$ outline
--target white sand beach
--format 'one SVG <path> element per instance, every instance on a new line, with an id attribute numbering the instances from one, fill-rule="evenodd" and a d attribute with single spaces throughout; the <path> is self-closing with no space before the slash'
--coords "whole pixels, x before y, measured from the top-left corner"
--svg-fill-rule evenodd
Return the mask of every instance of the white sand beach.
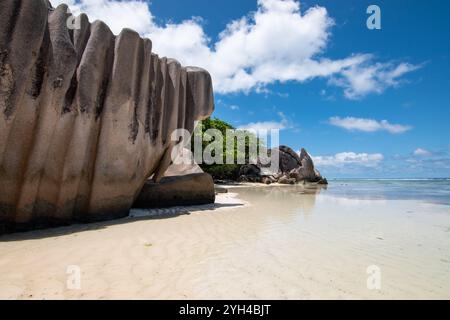
<path id="1" fill-rule="evenodd" d="M 0 237 L 0 298 L 5 299 L 281 299 L 401 299 L 435 299 L 450 298 L 450 206 L 412 200 L 365 200 L 331 196 L 319 189 L 309 189 L 302 186 L 292 187 L 273 187 L 263 188 L 231 188 L 231 193 L 218 195 L 218 205 L 214 206 L 131 212 L 137 217 L 88 225 L 81 225 L 9 235 Z M 379 267 L 381 284 L 380 290 L 367 288 L 368 266 Z M 81 272 L 80 289 L 67 288 L 70 275 L 70 266 L 77 266 Z"/>

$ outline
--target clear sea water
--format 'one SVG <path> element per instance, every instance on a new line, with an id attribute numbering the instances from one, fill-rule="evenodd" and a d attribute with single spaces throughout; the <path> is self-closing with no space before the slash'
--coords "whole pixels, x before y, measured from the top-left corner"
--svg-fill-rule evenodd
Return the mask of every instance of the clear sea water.
<path id="1" fill-rule="evenodd" d="M 434 203 L 450 205 L 450 179 L 445 179 L 340 179 L 330 180 L 328 186 L 321 191 L 321 194 L 325 194 L 338 197 L 343 197 L 353 199 L 375 199 L 398 200 L 416 200 Z"/>

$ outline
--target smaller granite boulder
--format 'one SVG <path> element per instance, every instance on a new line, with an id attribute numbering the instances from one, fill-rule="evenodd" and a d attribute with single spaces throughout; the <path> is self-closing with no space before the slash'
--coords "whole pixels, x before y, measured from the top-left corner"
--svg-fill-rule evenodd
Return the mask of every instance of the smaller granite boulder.
<path id="1" fill-rule="evenodd" d="M 239 171 L 239 176 L 259 176 L 261 173 L 261 169 L 256 165 L 252 164 L 248 164 L 246 165 L 242 165 Z"/>
<path id="2" fill-rule="evenodd" d="M 196 173 L 182 176 L 176 176 L 164 177 L 157 183 L 150 180 L 147 181 L 133 206 L 136 208 L 158 208 L 178 206 L 208 204 L 214 203 L 215 199 L 215 191 L 213 179 L 208 173 Z"/>
<path id="3" fill-rule="evenodd" d="M 262 176 L 261 182 L 267 185 L 269 185 L 277 181 L 272 177 L 270 176 L 264 176 L 263 178 Z"/>
<path id="4" fill-rule="evenodd" d="M 294 178 L 290 178 L 287 176 L 282 176 L 278 181 L 279 184 L 290 184 L 292 185 L 296 183 L 296 180 Z"/>
<path id="5" fill-rule="evenodd" d="M 290 148 L 286 146 L 279 146 L 281 147 L 270 149 L 271 155 L 275 152 L 278 153 L 279 161 L 279 170 L 282 172 L 288 172 L 300 166 L 301 166 L 301 160 L 299 156 Z"/>

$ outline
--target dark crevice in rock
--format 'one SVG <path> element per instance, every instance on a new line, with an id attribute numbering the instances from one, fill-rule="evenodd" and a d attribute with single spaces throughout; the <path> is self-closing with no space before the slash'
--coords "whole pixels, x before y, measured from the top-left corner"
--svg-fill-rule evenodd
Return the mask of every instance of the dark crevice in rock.
<path id="1" fill-rule="evenodd" d="M 7 29 L 5 33 L 7 37 L 6 41 L 8 44 L 11 40 L 14 33 L 14 30 L 16 26 L 17 20 L 18 20 L 22 5 L 22 0 L 16 0 L 17 3 L 13 5 L 13 10 L 9 19 L 9 22 L 7 26 Z"/>
<path id="2" fill-rule="evenodd" d="M 107 51 L 107 62 L 104 69 L 103 79 L 99 90 L 95 105 L 95 115 L 96 121 L 100 117 L 103 111 L 106 98 L 111 77 L 113 65 L 114 65 L 115 47 L 115 37 L 111 38 L 111 43 Z M 83 113 L 86 110 L 82 110 Z"/>
<path id="3" fill-rule="evenodd" d="M 163 111 L 162 115 L 161 130 L 161 136 L 163 144 L 165 145 L 167 141 L 167 137 L 166 135 L 168 131 L 169 120 L 172 112 L 173 112 L 172 108 L 173 104 L 174 96 L 173 84 L 171 78 L 171 65 L 167 61 L 166 68 L 165 79 L 164 90 L 165 88 L 164 97 L 164 103 L 162 106 Z"/>
<path id="4" fill-rule="evenodd" d="M 136 140 L 139 130 L 139 123 L 138 119 L 139 115 L 138 104 L 140 99 L 141 87 L 139 84 L 139 82 L 142 77 L 144 61 L 144 41 L 140 38 L 137 50 L 135 62 L 135 69 L 136 73 L 134 81 L 134 85 L 135 89 L 133 101 L 133 114 L 132 121 L 129 126 L 130 131 L 129 140 L 134 144 Z"/>
<path id="5" fill-rule="evenodd" d="M 33 99 L 37 99 L 40 96 L 42 87 L 44 82 L 44 78 L 47 72 L 48 51 L 50 39 L 48 30 L 46 30 L 36 63 L 33 69 L 31 89 L 29 93 Z"/>
<path id="6" fill-rule="evenodd" d="M 186 94 L 186 90 L 185 83 L 187 75 L 186 73 L 186 69 L 182 67 L 179 83 L 179 90 L 178 94 L 179 96 L 178 115 L 177 128 L 182 128 L 184 127 L 186 112 L 185 113 L 186 105 L 185 100 Z"/>
<path id="7" fill-rule="evenodd" d="M 145 132 L 146 134 L 150 133 L 151 127 L 151 115 L 153 111 L 154 107 L 154 103 L 155 73 L 155 59 L 157 59 L 157 55 L 151 54 L 150 59 L 150 68 L 149 73 L 150 71 L 149 80 L 149 94 L 147 104 L 145 110 Z"/>
<path id="8" fill-rule="evenodd" d="M 190 90 L 188 82 L 190 78 L 187 78 L 186 82 L 187 86 L 185 95 L 186 97 L 185 118 L 185 126 L 187 130 L 189 130 L 193 129 L 194 114 L 194 110 L 195 102 L 192 91 Z"/>
<path id="9" fill-rule="evenodd" d="M 6 59 L 7 59 L 9 54 L 8 51 L 9 50 L 3 50 L 1 51 L 0 52 L 0 76 L 4 76 L 5 71 L 6 67 Z"/>
<path id="10" fill-rule="evenodd" d="M 74 44 L 74 30 L 72 29 L 68 29 L 68 32 L 71 43 Z M 70 16 L 70 13 L 67 17 L 68 20 L 71 15 Z"/>
<path id="11" fill-rule="evenodd" d="M 89 26 L 83 35 L 82 42 L 79 47 L 77 51 L 77 65 L 74 73 L 69 87 L 66 93 L 64 105 L 62 112 L 62 114 L 73 111 L 75 107 L 74 102 L 75 101 L 78 88 L 78 76 L 76 70 L 80 69 L 79 68 L 82 57 L 86 48 L 87 43 L 90 36 L 90 29 Z M 71 42 L 75 48 L 74 30 L 68 29 Z M 85 106 L 80 106 L 80 111 L 84 112 L 86 108 Z"/>
<path id="12" fill-rule="evenodd" d="M 151 139 L 153 135 L 152 130 L 154 124 L 153 122 L 153 118 L 156 106 L 156 97 L 158 69 L 158 61 L 159 59 L 157 55 L 153 54 L 151 56 L 151 62 L 150 89 L 149 104 L 147 108 L 146 125 L 146 131 L 149 135 L 149 141 L 155 141 Z"/>
<path id="13" fill-rule="evenodd" d="M 0 52 L 0 104 L 3 109 L 4 114 L 6 119 L 9 119 L 13 113 L 15 109 L 14 105 L 11 101 L 11 97 L 13 96 L 15 89 L 15 83 L 13 71 L 11 67 L 7 62 L 7 59 L 9 54 L 7 50 L 4 50 Z"/>
<path id="14" fill-rule="evenodd" d="M 77 90 L 78 84 L 76 72 L 72 77 L 70 85 L 67 92 L 66 92 L 64 105 L 62 110 L 62 114 L 64 114 L 72 111 L 73 107 L 73 102 L 75 98 Z"/>
<path id="15" fill-rule="evenodd" d="M 135 110 L 133 116 L 132 121 L 129 125 L 130 134 L 129 135 L 129 140 L 134 144 L 138 135 L 139 127 L 138 115 L 136 111 L 137 107 L 136 103 L 134 103 L 134 108 Z"/>
<path id="16" fill-rule="evenodd" d="M 84 35 L 83 42 L 81 45 L 81 49 L 78 53 L 77 51 L 78 57 L 78 62 L 77 67 L 78 67 L 84 54 L 87 44 L 91 35 L 91 30 L 89 26 L 86 31 L 86 34 Z"/>
<path id="17" fill-rule="evenodd" d="M 154 91 L 155 97 L 154 101 L 155 101 L 152 117 L 151 140 L 154 142 L 159 135 L 159 125 L 161 116 L 162 102 L 163 102 L 162 97 L 163 92 L 164 88 L 164 84 L 163 83 L 164 79 L 161 68 L 162 62 L 159 58 L 156 62 L 156 68 L 157 66 L 155 77 L 156 82 Z"/>
<path id="18" fill-rule="evenodd" d="M 104 105 L 106 97 L 107 90 L 109 83 L 109 77 L 105 77 L 102 81 L 99 91 L 99 93 L 96 102 L 95 116 L 97 120 L 99 118 L 103 110 Z M 86 109 L 82 107 L 80 111 L 85 113 Z"/>
<path id="19" fill-rule="evenodd" d="M 150 123 L 151 113 L 153 109 L 153 98 L 151 94 L 150 95 L 146 108 L 145 121 L 145 133 L 149 133 L 150 131 Z"/>

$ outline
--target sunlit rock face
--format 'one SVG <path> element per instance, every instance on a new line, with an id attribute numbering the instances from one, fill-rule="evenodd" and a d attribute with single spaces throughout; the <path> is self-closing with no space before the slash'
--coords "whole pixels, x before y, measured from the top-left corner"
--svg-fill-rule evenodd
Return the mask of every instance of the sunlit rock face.
<path id="1" fill-rule="evenodd" d="M 192 67 L 183 67 L 175 60 L 159 57 L 152 52 L 152 43 L 131 30 L 125 29 L 116 37 L 101 20 L 90 23 L 86 15 L 80 15 L 73 24 L 79 28 L 68 28 L 68 6 L 62 5 L 55 9 L 45 0 L 1 0 L 0 5 L 0 233 L 69 223 L 76 221 L 86 222 L 126 216 L 146 180 L 152 176 L 157 180 L 163 176 L 171 161 L 170 152 L 174 144 L 169 137 L 175 128 L 184 128 L 192 132 L 195 120 L 205 119 L 214 109 L 211 77 L 205 70 Z"/>

